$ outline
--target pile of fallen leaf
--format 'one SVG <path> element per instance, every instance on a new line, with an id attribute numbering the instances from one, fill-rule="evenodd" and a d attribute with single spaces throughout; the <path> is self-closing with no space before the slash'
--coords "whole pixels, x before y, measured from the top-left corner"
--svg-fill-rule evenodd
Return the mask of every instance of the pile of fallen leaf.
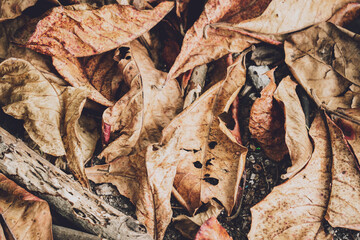
<path id="1" fill-rule="evenodd" d="M 245 136 L 248 130 L 270 159 L 278 161 L 289 155 L 292 165 L 282 177 L 289 180 L 274 188 L 266 198 L 251 209 L 252 219 L 248 239 L 332 239 L 332 234 L 324 230 L 324 218 L 331 226 L 360 230 L 360 69 L 360 36 L 342 27 L 352 22 L 360 13 L 360 1 L 336 0 L 257 0 L 159 1 L 43 0 L 9 1 L 0 4 L 0 105 L 5 113 L 22 120 L 28 136 L 43 153 L 53 156 L 56 165 L 71 173 L 86 188 L 90 187 L 89 180 L 98 183 L 111 183 L 135 205 L 137 219 L 146 226 L 148 232 L 155 239 L 162 239 L 171 220 L 185 237 L 199 239 L 231 239 L 223 228 L 217 224 L 216 218 L 223 209 L 230 216 L 239 210 L 243 189 L 241 182 L 244 172 L 249 138 Z M 187 210 L 189 216 L 181 215 L 172 220 L 171 195 Z M 248 117 L 239 114 L 242 101 L 250 95 L 255 101 Z M 84 168 L 94 157 L 104 160 L 103 164 Z"/>

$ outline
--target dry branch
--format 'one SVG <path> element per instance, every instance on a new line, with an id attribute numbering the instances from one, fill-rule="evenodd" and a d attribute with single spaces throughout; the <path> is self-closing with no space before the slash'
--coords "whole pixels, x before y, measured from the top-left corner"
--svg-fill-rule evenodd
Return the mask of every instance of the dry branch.
<path id="1" fill-rule="evenodd" d="M 28 147 L 20 140 L 14 137 L 0 126 L 0 171 L 15 182 L 34 194 L 48 202 L 52 208 L 64 217 L 78 226 L 89 232 L 106 238 L 113 239 L 129 240 L 138 239 L 152 239 L 149 235 L 145 233 L 143 226 L 138 223 L 135 219 L 120 212 L 104 202 L 98 197 L 83 187 Z"/>

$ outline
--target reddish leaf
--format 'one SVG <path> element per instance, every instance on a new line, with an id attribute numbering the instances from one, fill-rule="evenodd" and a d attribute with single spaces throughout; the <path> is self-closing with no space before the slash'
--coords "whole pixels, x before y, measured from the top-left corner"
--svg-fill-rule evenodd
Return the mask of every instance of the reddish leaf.
<path id="1" fill-rule="evenodd" d="M 271 81 L 266 88 L 263 89 L 261 93 L 261 98 L 256 99 L 251 109 L 249 123 L 249 129 L 251 133 L 256 139 L 264 150 L 268 157 L 274 160 L 279 161 L 283 159 L 284 155 L 288 153 L 287 147 L 285 143 L 285 135 L 284 122 L 285 122 L 283 110 L 282 110 L 280 105 L 276 101 L 273 96 L 276 89 L 276 85 L 273 78 L 273 70 L 267 75 L 270 77 Z"/>
<path id="2" fill-rule="evenodd" d="M 53 56 L 64 56 L 63 51 L 67 52 L 76 57 L 88 56 L 109 51 L 140 36 L 152 28 L 156 24 L 173 8 L 173 2 L 162 2 L 152 10 L 137 10 L 133 7 L 116 4 L 111 5 L 107 5 L 99 9 L 90 9 L 85 5 L 76 5 L 76 10 L 64 7 L 55 7 L 50 14 L 38 23 L 36 31 L 32 36 L 27 43 L 27 47 L 45 54 Z"/>
<path id="3" fill-rule="evenodd" d="M 216 217 L 210 217 L 200 228 L 200 229 L 196 235 L 195 240 L 232 240 L 232 237 L 230 237 L 225 229 L 220 224 L 217 220 Z"/>

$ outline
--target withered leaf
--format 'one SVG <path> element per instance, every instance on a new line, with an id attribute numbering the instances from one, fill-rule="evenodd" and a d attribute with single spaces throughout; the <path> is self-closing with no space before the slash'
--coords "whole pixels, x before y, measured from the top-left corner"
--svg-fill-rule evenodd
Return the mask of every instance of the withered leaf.
<path id="1" fill-rule="evenodd" d="M 171 69 L 170 69 L 168 78 L 175 78 L 181 74 L 197 66 L 219 59 L 229 53 L 240 52 L 253 44 L 258 43 L 258 41 L 252 38 L 239 33 L 221 29 L 207 28 L 206 26 L 231 17 L 236 18 L 244 19 L 260 13 L 264 10 L 267 5 L 262 2 L 268 2 L 268 0 L 264 1 L 258 0 L 255 2 L 236 0 L 229 0 L 223 1 L 211 0 L 206 3 L 203 11 L 198 19 L 190 29 L 186 32 L 180 54 L 177 57 Z"/>
<path id="2" fill-rule="evenodd" d="M 245 81 L 245 68 L 243 64 L 244 53 L 233 66 L 229 67 L 227 78 L 217 83 L 204 93 L 193 103 L 173 120 L 163 131 L 163 136 L 162 143 L 164 144 L 174 139 L 178 142 L 177 147 L 172 150 L 179 163 L 174 182 L 175 191 L 180 203 L 184 204 L 186 208 L 190 213 L 194 213 L 196 209 L 200 207 L 202 203 L 206 203 L 213 198 L 217 198 L 224 206 L 226 211 L 230 214 L 235 203 L 238 188 L 244 167 L 244 163 L 247 149 L 239 144 L 226 125 L 219 117 L 220 114 L 228 114 L 231 105 Z"/>
<path id="3" fill-rule="evenodd" d="M 166 1 L 161 3 L 152 10 L 137 10 L 131 6 L 126 6 L 117 4 L 107 5 L 99 9 L 89 9 L 85 6 L 83 10 L 74 10 L 63 7 L 59 7 L 53 8 L 51 13 L 39 22 L 35 32 L 27 42 L 27 47 L 39 52 L 52 56 L 62 57 L 65 51 L 76 57 L 90 56 L 111 50 L 135 39 L 152 28 L 156 24 L 173 8 L 173 2 Z"/>
<path id="4" fill-rule="evenodd" d="M 103 126 L 111 129 L 109 138 L 113 140 L 103 151 L 99 157 L 104 157 L 108 163 L 119 156 L 125 156 L 133 152 L 141 151 L 150 144 L 158 142 L 161 137 L 161 130 L 170 123 L 170 122 L 182 108 L 183 102 L 180 89 L 176 80 L 172 79 L 165 83 L 166 73 L 156 69 L 145 48 L 137 41 L 130 42 L 130 54 L 126 56 L 125 62 L 120 62 L 124 77 L 124 81 L 130 85 L 130 91 L 123 96 L 113 107 L 107 109 L 103 115 Z M 103 133 L 108 134 L 108 128 Z"/>
<path id="5" fill-rule="evenodd" d="M 285 43 L 285 60 L 294 76 L 307 92 L 311 96 L 322 104 L 324 103 L 329 109 L 334 110 L 339 107 L 345 108 L 354 107 L 352 103 L 356 93 L 348 89 L 352 83 L 359 86 L 360 84 L 360 74 L 358 70 L 360 66 L 360 49 L 359 41 L 356 40 L 356 36 L 351 36 L 331 23 L 321 23 L 303 31 L 293 34 Z"/>
<path id="6" fill-rule="evenodd" d="M 47 202 L 38 198 L 17 185 L 12 181 L 8 179 L 2 174 L 0 174 L 0 211 L 12 233 L 17 240 L 49 240 L 53 239 L 52 234 L 52 219 L 49 206 Z M 1 231 L 1 224 L 0 226 L 0 233 Z"/>
<path id="7" fill-rule="evenodd" d="M 256 99 L 251 109 L 249 123 L 249 128 L 250 132 L 256 139 L 260 144 L 267 156 L 274 160 L 278 161 L 282 160 L 284 156 L 289 152 L 285 143 L 284 113 L 279 104 L 274 98 L 273 96 L 277 86 L 274 81 L 273 71 L 269 72 L 269 76 L 271 80 L 267 87 L 262 90 L 260 98 Z"/>
<path id="8" fill-rule="evenodd" d="M 349 3 L 337 11 L 337 12 L 327 21 L 339 26 L 344 26 L 348 24 L 358 17 L 360 13 L 360 3 L 352 2 L 353 3 Z"/>
<path id="9" fill-rule="evenodd" d="M 22 12 L 29 7 L 33 6 L 38 1 L 36 0 L 9 0 L 7 1 L 2 1 L 0 7 L 0 22 L 4 21 L 8 19 L 13 19 L 21 15 Z"/>
<path id="10" fill-rule="evenodd" d="M 209 218 L 214 217 L 216 218 L 221 212 L 223 208 L 220 204 L 213 200 L 209 200 L 211 201 L 206 204 L 207 209 L 204 211 L 195 215 L 195 216 L 191 217 L 184 215 L 180 215 L 174 218 L 173 217 L 173 222 L 174 226 L 177 230 L 181 232 L 182 235 L 190 239 L 194 239 L 199 229 Z"/>
<path id="11" fill-rule="evenodd" d="M 349 3 L 357 1 L 349 0 L 330 0 L 326 1 L 318 0 L 289 0 L 285 1 L 281 0 L 273 0 L 262 14 L 257 18 L 246 20 L 233 25 L 234 26 L 257 33 L 270 34 L 284 34 L 297 31 L 321 22 L 325 22 L 332 17 L 334 13 Z"/>
<path id="12" fill-rule="evenodd" d="M 228 234 L 225 229 L 220 224 L 217 220 L 216 217 L 211 217 L 201 226 L 199 231 L 196 235 L 195 240 L 232 240 L 232 239 Z"/>
<path id="13" fill-rule="evenodd" d="M 332 172 L 331 192 L 325 219 L 334 227 L 339 227 L 352 229 L 360 231 L 360 221 L 358 217 L 360 210 L 360 174 L 358 164 L 356 158 L 350 149 L 342 132 L 329 118 L 327 118 L 328 126 L 331 139 L 331 144 L 333 160 L 331 173 Z"/>
<path id="14" fill-rule="evenodd" d="M 304 113 L 299 99 L 296 92 L 296 88 L 297 84 L 291 80 L 289 76 L 281 81 L 277 89 L 274 94 L 275 99 L 279 101 L 283 105 L 285 116 L 285 142 L 287 146 L 292 163 L 292 166 L 287 169 L 287 173 L 282 178 L 290 178 L 302 169 L 307 163 L 310 159 L 311 155 L 313 151 L 313 147 L 309 137 Z"/>
<path id="15" fill-rule="evenodd" d="M 84 173 L 84 161 L 92 156 L 98 136 L 97 131 L 88 131 L 87 127 L 91 127 L 90 122 L 81 125 L 80 116 L 88 94 L 87 90 L 80 88 L 64 87 L 51 82 L 39 71 L 27 61 L 20 59 L 10 58 L 0 64 L 0 89 L 2 94 L 0 97 L 0 103 L 3 107 L 4 112 L 18 119 L 24 119 L 24 127 L 31 139 L 39 145 L 40 149 L 46 153 L 56 156 L 62 156 L 66 154 L 70 169 L 84 186 L 89 186 L 87 179 Z M 64 142 L 66 146 L 65 150 Z"/>
<path id="16" fill-rule="evenodd" d="M 129 198 L 133 202 L 136 207 L 136 214 L 139 221 L 145 224 L 149 233 L 155 239 L 162 239 L 166 229 L 171 220 L 172 212 L 170 202 L 171 191 L 174 177 L 176 172 L 177 164 L 177 158 L 173 151 L 177 143 L 174 139 L 167 146 L 163 148 L 157 144 L 151 145 L 146 149 L 133 155 L 121 157 L 116 159 L 109 164 L 95 166 L 86 169 L 86 173 L 89 179 L 97 183 L 111 183 L 115 185 L 121 194 Z"/>
<path id="17" fill-rule="evenodd" d="M 272 192 L 261 202 L 251 208 L 252 220 L 251 228 L 248 236 L 249 240 L 260 239 L 331 239 L 331 236 L 326 237 L 322 224 L 322 220 L 325 214 L 330 192 L 331 174 L 331 145 L 324 120 L 319 113 L 314 120 L 310 130 L 310 134 L 314 141 L 315 148 L 310 160 L 304 169 L 288 181 L 274 188 Z M 307 158 L 306 154 L 302 157 Z"/>

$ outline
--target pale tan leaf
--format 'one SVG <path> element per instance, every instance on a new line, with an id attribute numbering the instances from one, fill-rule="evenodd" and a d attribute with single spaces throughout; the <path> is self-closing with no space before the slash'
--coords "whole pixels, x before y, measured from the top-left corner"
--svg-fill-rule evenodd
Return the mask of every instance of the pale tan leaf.
<path id="1" fill-rule="evenodd" d="M 174 226 L 177 230 L 181 232 L 182 235 L 190 239 L 194 239 L 199 229 L 209 218 L 214 217 L 216 218 L 221 212 L 223 208 L 220 204 L 213 200 L 211 200 L 206 204 L 207 209 L 204 211 L 195 215 L 195 216 L 191 217 L 184 215 L 180 215 L 174 218 L 173 217 L 173 222 Z"/>
<path id="2" fill-rule="evenodd" d="M 293 34 L 285 43 L 285 60 L 294 76 L 303 87 L 315 100 L 325 104 L 329 109 L 334 110 L 339 107 L 348 108 L 352 105 L 353 99 L 358 94 L 348 89 L 352 83 L 360 86 L 360 75 L 358 70 L 360 66 L 360 52 L 359 41 L 355 40 L 356 36 L 351 36 L 347 34 L 341 29 L 330 23 L 322 23 L 303 31 Z"/>
<path id="3" fill-rule="evenodd" d="M 237 194 L 238 188 L 244 167 L 244 163 L 247 149 L 239 144 L 226 126 L 219 118 L 220 114 L 232 114 L 228 112 L 233 101 L 243 85 L 245 81 L 245 68 L 242 62 L 244 54 L 238 58 L 236 63 L 228 69 L 228 75 L 226 79 L 217 83 L 204 93 L 198 99 L 179 115 L 164 129 L 162 142 L 165 144 L 169 141 L 175 138 L 178 143 L 177 147 L 172 150 L 177 156 L 179 164 L 174 182 L 174 186 L 178 194 L 175 196 L 180 196 L 179 202 L 183 203 L 188 211 L 192 213 L 204 203 L 206 203 L 213 198 L 217 198 L 224 206 L 229 215 L 234 205 Z"/>
<path id="4" fill-rule="evenodd" d="M 86 173 L 89 179 L 97 183 L 102 183 L 106 182 L 114 184 L 118 189 L 121 194 L 129 198 L 133 202 L 136 207 L 136 214 L 139 221 L 145 224 L 149 233 L 155 239 L 162 239 L 166 229 L 171 220 L 172 212 L 170 202 L 171 191 L 174 177 L 176 172 L 177 163 L 177 159 L 173 149 L 178 142 L 172 140 L 166 147 L 162 147 L 156 144 L 150 146 L 137 154 L 118 158 L 108 164 L 91 167 L 86 169 Z"/>
<path id="5" fill-rule="evenodd" d="M 304 169 L 288 181 L 274 188 L 272 192 L 261 202 L 251 208 L 252 219 L 252 223 L 250 231 L 248 235 L 249 240 L 259 239 L 331 239 L 331 236 L 326 236 L 322 224 L 322 220 L 325 214 L 330 192 L 331 176 L 331 147 L 328 133 L 327 132 L 325 121 L 319 113 L 314 120 L 310 130 L 310 134 L 314 141 L 315 148 L 310 160 Z M 306 155 L 302 157 L 306 158 Z"/>
<path id="6" fill-rule="evenodd" d="M 196 235 L 195 240 L 232 240 L 232 239 L 228 234 L 225 229 L 220 224 L 217 220 L 216 217 L 211 217 L 201 226 L 199 231 Z"/>
<path id="7" fill-rule="evenodd" d="M 181 74 L 197 66 L 219 59 L 229 53 L 240 52 L 254 44 L 259 42 L 251 37 L 246 36 L 236 32 L 221 29 L 207 28 L 206 26 L 229 18 L 233 20 L 245 19 L 250 18 L 259 14 L 264 10 L 269 1 L 267 0 L 257 0 L 254 2 L 249 3 L 248 1 L 234 0 L 219 1 L 215 0 L 210 0 L 205 5 L 203 12 L 191 28 L 186 32 L 180 54 L 177 57 L 171 69 L 170 69 L 168 78 L 175 78 Z"/>
<path id="8" fill-rule="evenodd" d="M 285 116 L 285 140 L 289 153 L 292 162 L 292 166 L 287 169 L 287 173 L 282 177 L 287 178 L 291 178 L 305 166 L 310 159 L 311 155 L 313 151 L 313 147 L 309 137 L 304 113 L 302 109 L 301 104 L 296 92 L 296 88 L 297 84 L 291 80 L 289 76 L 281 81 L 274 95 L 275 99 L 282 103 L 283 105 Z"/>
<path id="9" fill-rule="evenodd" d="M 170 122 L 182 108 L 183 102 L 180 89 L 175 79 L 170 80 L 165 83 L 166 73 L 160 71 L 156 69 L 145 48 L 137 40 L 130 43 L 130 58 L 123 66 L 124 81 L 130 84 L 130 91 L 125 95 L 112 107 L 106 110 L 103 115 L 103 125 L 110 127 L 110 139 L 115 139 L 99 156 L 104 157 L 108 163 L 119 156 L 125 156 L 133 152 L 141 151 L 150 144 L 158 142 L 161 137 L 161 130 L 170 123 Z"/>
<path id="10" fill-rule="evenodd" d="M 327 119 L 331 142 L 333 160 L 332 167 L 332 172 L 331 193 L 325 218 L 330 223 L 332 227 L 339 227 L 353 229 L 359 231 L 360 229 L 360 221 L 358 217 L 360 213 L 360 173 L 356 158 L 349 147 L 340 128 L 338 128 L 329 118 Z"/>
<path id="11" fill-rule="evenodd" d="M 173 2 L 166 1 L 161 3 L 152 10 L 137 10 L 131 6 L 126 6 L 117 4 L 107 5 L 99 9 L 92 9 L 74 10 L 63 7 L 55 7 L 50 14 L 38 23 L 36 31 L 32 36 L 27 43 L 27 47 L 48 55 L 62 57 L 64 50 L 76 57 L 88 56 L 93 55 L 111 50 L 135 39 L 149 30 L 159 22 L 173 7 Z"/>
<path id="12" fill-rule="evenodd" d="M 18 119 L 24 119 L 24 127 L 33 141 L 37 143 L 42 151 L 55 156 L 60 156 L 65 155 L 65 149 L 61 139 L 62 135 L 60 131 L 61 125 L 62 114 L 60 110 L 62 107 L 62 103 L 59 98 L 61 91 L 55 84 L 51 84 L 37 69 L 27 62 L 20 59 L 10 58 L 0 64 L 0 92 L 2 93 L 0 97 L 0 103 L 3 108 L 4 112 Z"/>
<path id="13" fill-rule="evenodd" d="M 53 239 L 52 234 L 52 219 L 48 203 L 36 197 L 17 185 L 12 181 L 8 179 L 2 174 L 0 174 L 0 214 L 2 214 L 7 224 L 14 236 L 18 240 L 49 240 Z M 1 225 L 0 228 L 0 233 L 1 232 Z"/>
<path id="14" fill-rule="evenodd" d="M 34 5 L 38 1 L 36 0 L 2 0 L 0 6 L 0 22 L 4 21 L 8 19 L 13 19 L 21 15 L 22 12 L 26 9 Z"/>
<path id="15" fill-rule="evenodd" d="M 79 119 L 88 94 L 86 90 L 82 88 L 75 89 L 71 87 L 64 87 L 51 82 L 39 71 L 27 61 L 20 59 L 10 58 L 0 64 L 0 90 L 2 94 L 0 97 L 0 103 L 3 107 L 4 112 L 18 119 L 23 119 L 25 129 L 33 141 L 39 145 L 40 149 L 46 153 L 56 156 L 61 156 L 66 155 L 69 168 L 84 186 L 89 187 L 88 182 L 84 172 L 84 161 L 88 159 L 93 153 L 99 134 L 91 128 L 91 120 L 87 120 L 86 129 Z M 66 146 L 65 151 L 64 141 Z"/>
<path id="16" fill-rule="evenodd" d="M 274 81 L 273 76 L 273 70 L 269 74 L 271 81 L 261 92 L 261 97 L 255 100 L 251 109 L 249 123 L 249 130 L 252 135 L 260 144 L 262 148 L 268 157 L 276 161 L 281 161 L 288 152 L 287 145 L 286 147 L 285 140 L 284 113 L 279 104 L 273 97 L 275 91 L 277 87 Z"/>
<path id="17" fill-rule="evenodd" d="M 66 150 L 66 155 L 68 167 L 81 184 L 86 187 L 90 187 L 88 180 L 85 174 L 85 170 L 84 166 L 87 160 L 91 158 L 95 150 L 96 144 L 100 136 L 95 122 L 94 119 L 81 115 L 83 109 L 88 95 L 89 93 L 80 88 L 69 88 L 63 93 L 64 109 L 66 109 L 64 121 L 65 136 L 63 138 L 64 145 Z"/>
<path id="18" fill-rule="evenodd" d="M 269 34 L 283 34 L 298 31 L 318 23 L 326 21 L 332 17 L 334 13 L 343 7 L 348 3 L 355 2 L 359 2 L 352 0 L 329 0 L 325 1 L 319 0 L 289 0 L 285 1 L 281 0 L 273 0 L 264 12 L 259 17 L 240 22 L 233 26 L 258 33 Z"/>

